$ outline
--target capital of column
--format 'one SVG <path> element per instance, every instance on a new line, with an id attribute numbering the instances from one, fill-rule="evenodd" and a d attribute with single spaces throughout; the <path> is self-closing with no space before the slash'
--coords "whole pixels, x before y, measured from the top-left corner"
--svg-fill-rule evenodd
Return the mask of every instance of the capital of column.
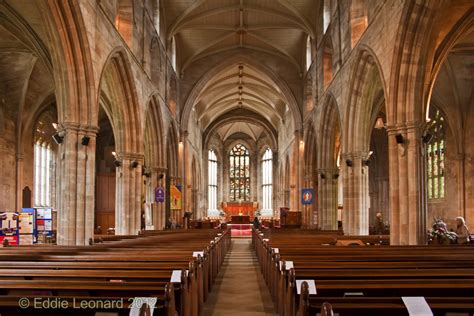
<path id="1" fill-rule="evenodd" d="M 409 122 L 405 123 L 401 123 L 388 125 L 386 127 L 387 133 L 390 137 L 396 134 L 402 134 L 414 132 L 416 133 L 420 133 L 426 129 L 426 122 Z"/>
<path id="2" fill-rule="evenodd" d="M 140 163 L 143 163 L 144 159 L 144 155 L 142 154 L 133 153 L 125 152 L 119 152 L 117 153 L 117 157 L 118 157 L 125 160 L 135 160 Z"/>
<path id="3" fill-rule="evenodd" d="M 72 132 L 83 133 L 87 135 L 95 135 L 99 132 L 99 128 L 98 126 L 88 125 L 83 125 L 79 123 L 73 122 L 61 122 L 60 124 L 59 122 L 58 132 L 63 131 L 67 133 Z"/>
<path id="4" fill-rule="evenodd" d="M 369 152 L 365 151 L 353 151 L 355 152 L 345 153 L 341 153 L 341 159 L 345 160 L 348 159 L 354 160 L 357 159 L 367 159 Z"/>
<path id="5" fill-rule="evenodd" d="M 304 131 L 301 129 L 296 129 L 294 132 L 295 139 L 296 138 L 299 140 L 303 140 Z"/>
<path id="6" fill-rule="evenodd" d="M 163 167 L 152 167 L 150 168 L 153 173 L 166 173 L 168 169 L 169 168 Z"/>

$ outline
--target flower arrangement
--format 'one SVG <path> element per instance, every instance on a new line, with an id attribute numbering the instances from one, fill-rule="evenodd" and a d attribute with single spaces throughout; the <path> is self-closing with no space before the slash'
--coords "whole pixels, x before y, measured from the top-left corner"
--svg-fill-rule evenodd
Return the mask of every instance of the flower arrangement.
<path id="1" fill-rule="evenodd" d="M 429 243 L 432 244 L 446 244 L 455 243 L 457 237 L 456 233 L 449 231 L 448 232 L 447 224 L 440 218 L 434 218 L 434 219 L 431 230 L 430 230 L 428 235 Z"/>

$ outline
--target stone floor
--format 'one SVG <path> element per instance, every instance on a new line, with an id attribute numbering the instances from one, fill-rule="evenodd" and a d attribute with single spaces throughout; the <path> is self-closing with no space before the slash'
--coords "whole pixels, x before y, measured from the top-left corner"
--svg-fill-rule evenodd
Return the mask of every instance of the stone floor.
<path id="1" fill-rule="evenodd" d="M 251 245 L 251 238 L 233 238 L 231 248 L 226 257 L 222 269 L 217 277 L 207 301 L 204 306 L 202 316 L 269 316 L 277 315 L 268 289 L 261 274 L 257 259 Z"/>

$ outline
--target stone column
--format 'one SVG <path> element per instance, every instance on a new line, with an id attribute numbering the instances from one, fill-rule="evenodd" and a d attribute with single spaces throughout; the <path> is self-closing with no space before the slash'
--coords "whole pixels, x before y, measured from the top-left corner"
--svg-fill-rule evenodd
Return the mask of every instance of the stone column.
<path id="1" fill-rule="evenodd" d="M 319 176 L 317 196 L 317 200 L 319 212 L 319 220 L 318 225 L 321 230 L 337 230 L 337 206 L 338 208 L 337 194 L 338 186 L 339 168 L 323 168 L 318 170 Z"/>
<path id="2" fill-rule="evenodd" d="M 367 157 L 367 153 L 359 152 L 355 152 L 353 153 L 346 153 L 341 155 L 342 161 L 344 202 L 343 219 L 343 230 L 346 235 L 368 235 L 369 224 L 368 220 L 369 206 L 368 167 L 361 162 Z M 351 161 L 351 166 L 346 165 L 346 161 Z"/>
<path id="3" fill-rule="evenodd" d="M 22 207 L 23 193 L 23 159 L 24 155 L 17 152 L 16 157 L 16 201 L 15 210 L 19 211 Z M 33 205 L 33 203 L 30 204 Z"/>
<path id="4" fill-rule="evenodd" d="M 144 156 L 132 153 L 118 153 L 117 159 L 121 161 L 121 165 L 116 169 L 116 195 L 115 234 L 118 235 L 133 235 L 138 233 L 141 228 L 141 209 L 142 205 L 141 201 L 142 175 L 143 157 Z"/>
<path id="5" fill-rule="evenodd" d="M 422 149 L 421 138 L 422 134 L 421 125 L 416 123 L 412 123 L 387 127 L 389 142 L 389 179 L 390 183 L 389 187 L 390 193 L 391 228 L 390 241 L 392 245 L 414 245 L 426 243 L 426 191 L 424 181 L 424 158 L 422 154 Z M 404 142 L 398 145 L 395 135 L 401 134 Z"/>
<path id="6" fill-rule="evenodd" d="M 58 215 L 57 226 L 57 240 L 58 244 L 67 245 L 88 245 L 89 238 L 93 238 L 94 224 L 95 190 L 95 155 L 97 127 L 91 126 L 84 127 L 74 123 L 62 123 L 59 128 L 58 132 L 64 136 L 63 141 L 59 146 L 58 151 L 57 174 L 57 189 L 56 202 Z M 88 142 L 84 141 L 88 138 Z"/>
<path id="7" fill-rule="evenodd" d="M 313 205 L 302 205 L 302 221 L 303 227 L 312 227 L 312 215 Z M 312 188 L 313 184 L 312 177 L 310 172 L 306 172 L 303 176 L 304 181 L 303 182 L 304 187 L 307 188 Z"/>
<path id="8" fill-rule="evenodd" d="M 301 204 L 301 192 L 303 181 L 302 182 L 303 176 L 302 177 L 303 170 L 302 165 L 303 165 L 302 161 L 304 157 L 304 144 L 302 141 L 302 134 L 300 130 L 296 130 L 294 133 L 294 138 L 292 159 L 290 159 L 290 211 L 302 211 Z M 303 224 L 308 222 L 306 218 L 302 218 Z"/>

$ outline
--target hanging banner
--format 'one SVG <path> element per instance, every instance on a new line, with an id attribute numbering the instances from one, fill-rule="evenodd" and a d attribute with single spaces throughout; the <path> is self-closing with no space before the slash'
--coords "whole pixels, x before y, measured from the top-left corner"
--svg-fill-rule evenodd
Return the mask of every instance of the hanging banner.
<path id="1" fill-rule="evenodd" d="M 181 210 L 182 204 L 182 196 L 181 192 L 180 187 L 173 185 L 171 185 L 170 188 L 170 195 L 171 209 L 176 210 Z"/>
<path id="2" fill-rule="evenodd" d="M 312 205 L 314 200 L 314 189 L 310 188 L 304 188 L 306 189 L 302 189 L 302 204 L 305 205 Z"/>
<path id="3" fill-rule="evenodd" d="M 161 187 L 157 187 L 155 190 L 155 201 L 159 203 L 163 203 L 165 200 L 165 192 L 164 188 Z"/>

